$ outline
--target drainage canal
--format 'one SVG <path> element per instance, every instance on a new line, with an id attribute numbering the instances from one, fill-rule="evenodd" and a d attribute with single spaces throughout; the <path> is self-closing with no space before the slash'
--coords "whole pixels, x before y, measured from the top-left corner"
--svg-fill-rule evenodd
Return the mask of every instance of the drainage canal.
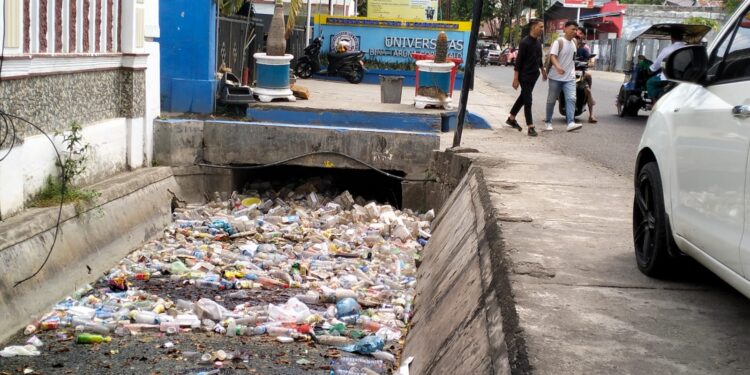
<path id="1" fill-rule="evenodd" d="M 417 213 L 399 208 L 403 205 L 401 181 L 371 170 L 346 170 L 287 166 L 249 170 L 232 169 L 231 184 L 236 193 L 206 193 L 207 203 L 193 204 L 182 201 L 178 193 L 173 201 L 173 220 L 160 239 L 144 244 L 91 284 L 56 304 L 6 344 L 0 369 L 30 373 L 122 374 L 143 373 L 215 373 L 254 372 L 266 374 L 328 373 L 391 373 L 397 370 L 416 292 L 416 265 L 429 238 L 433 211 Z"/>

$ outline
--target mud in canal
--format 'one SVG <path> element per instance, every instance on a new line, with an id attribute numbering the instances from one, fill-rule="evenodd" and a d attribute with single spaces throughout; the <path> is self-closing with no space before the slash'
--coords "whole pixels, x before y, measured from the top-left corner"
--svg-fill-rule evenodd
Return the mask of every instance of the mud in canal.
<path id="1" fill-rule="evenodd" d="M 149 243 L 132 253 L 93 284 L 74 292 L 3 345 L 0 374 L 221 374 L 244 373 L 275 374 L 384 374 L 396 371 L 413 307 L 417 265 L 422 248 L 430 237 L 431 212 L 419 214 L 352 196 L 348 191 L 340 192 L 324 179 L 315 178 L 305 182 L 281 186 L 266 182 L 249 184 L 241 194 L 216 194 L 207 205 L 188 205 L 174 199 L 174 221 L 164 232 L 163 238 Z"/>

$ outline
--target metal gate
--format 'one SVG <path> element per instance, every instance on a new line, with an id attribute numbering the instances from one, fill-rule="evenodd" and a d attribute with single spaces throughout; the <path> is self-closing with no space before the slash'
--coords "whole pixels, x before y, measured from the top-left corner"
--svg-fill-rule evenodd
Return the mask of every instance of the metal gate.
<path id="1" fill-rule="evenodd" d="M 254 41 L 256 26 L 255 22 L 251 19 L 239 16 L 240 17 L 218 17 L 217 45 L 217 52 L 216 61 L 218 70 L 223 66 L 230 69 L 233 74 L 242 77 L 243 69 L 246 65 L 245 61 L 252 60 L 252 51 L 247 49 Z"/>

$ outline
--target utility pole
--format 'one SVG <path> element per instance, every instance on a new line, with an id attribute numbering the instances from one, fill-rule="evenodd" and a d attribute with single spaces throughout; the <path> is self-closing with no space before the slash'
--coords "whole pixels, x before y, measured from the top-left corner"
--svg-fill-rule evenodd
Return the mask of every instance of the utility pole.
<path id="1" fill-rule="evenodd" d="M 460 146 L 464 121 L 466 114 L 466 107 L 468 99 L 469 88 L 474 76 L 475 59 L 477 40 L 482 11 L 483 5 L 483 0 L 474 0 L 473 5 L 473 13 L 471 31 L 466 62 L 464 70 L 464 78 L 462 84 L 461 94 L 458 115 L 457 127 L 454 136 L 453 143 L 453 147 Z"/>

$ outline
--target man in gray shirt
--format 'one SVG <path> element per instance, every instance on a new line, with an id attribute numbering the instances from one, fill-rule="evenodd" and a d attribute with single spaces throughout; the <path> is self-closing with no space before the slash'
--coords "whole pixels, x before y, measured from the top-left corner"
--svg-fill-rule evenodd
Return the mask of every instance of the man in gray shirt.
<path id="1" fill-rule="evenodd" d="M 551 46 L 550 53 L 550 70 L 548 74 L 549 82 L 549 88 L 546 106 L 545 130 L 552 130 L 551 120 L 555 104 L 562 89 L 566 102 L 566 113 L 567 131 L 573 131 L 581 128 L 582 124 L 575 122 L 576 83 L 574 59 L 576 54 L 577 47 L 573 39 L 578 28 L 577 22 L 573 21 L 566 21 L 564 31 L 564 36 L 555 41 Z"/>

